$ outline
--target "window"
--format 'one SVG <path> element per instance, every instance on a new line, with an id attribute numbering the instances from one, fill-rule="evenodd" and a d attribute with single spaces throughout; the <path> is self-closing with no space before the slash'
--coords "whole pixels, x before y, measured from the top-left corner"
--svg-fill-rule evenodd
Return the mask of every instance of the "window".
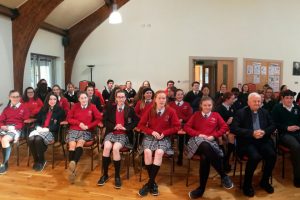
<path id="1" fill-rule="evenodd" d="M 37 54 L 33 54 L 32 52 L 31 57 L 31 85 L 32 87 L 36 87 L 37 82 L 41 79 L 45 79 L 50 87 L 56 82 L 54 74 L 55 74 L 55 69 L 56 57 L 43 55 Z"/>

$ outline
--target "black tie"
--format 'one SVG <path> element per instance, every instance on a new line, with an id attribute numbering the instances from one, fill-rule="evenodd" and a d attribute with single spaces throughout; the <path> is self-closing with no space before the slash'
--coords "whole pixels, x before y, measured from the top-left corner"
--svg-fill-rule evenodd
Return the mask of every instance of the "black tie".
<path id="1" fill-rule="evenodd" d="M 157 114 L 158 116 L 162 116 L 160 115 L 162 114 L 160 110 Z"/>
<path id="2" fill-rule="evenodd" d="M 122 112 L 122 108 L 119 108 L 118 111 L 121 112 Z"/>
<path id="3" fill-rule="evenodd" d="M 208 118 L 208 115 L 206 114 L 205 113 L 204 118 Z"/>
<path id="4" fill-rule="evenodd" d="M 151 102 L 148 100 L 147 99 L 145 103 L 148 104 Z"/>
<path id="5" fill-rule="evenodd" d="M 14 105 L 11 107 L 14 109 L 18 108 Z"/>
<path id="6" fill-rule="evenodd" d="M 180 102 L 179 103 L 178 101 L 177 106 L 180 106 Z"/>

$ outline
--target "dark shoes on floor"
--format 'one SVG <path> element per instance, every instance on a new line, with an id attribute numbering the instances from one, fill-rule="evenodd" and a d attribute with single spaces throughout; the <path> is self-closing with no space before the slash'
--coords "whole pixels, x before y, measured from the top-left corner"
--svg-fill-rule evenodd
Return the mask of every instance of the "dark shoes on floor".
<path id="1" fill-rule="evenodd" d="M 99 180 L 97 184 L 98 186 L 102 186 L 108 181 L 109 177 L 108 175 L 103 175 Z"/>
<path id="2" fill-rule="evenodd" d="M 149 192 L 150 190 L 149 185 L 148 187 L 148 183 L 147 183 L 144 185 L 143 186 L 138 192 L 138 194 L 142 197 L 146 196 Z"/>
<path id="3" fill-rule="evenodd" d="M 232 181 L 229 177 L 230 176 L 225 175 L 227 176 L 225 176 L 221 179 L 222 185 L 225 189 L 229 189 L 233 188 L 234 185 Z"/>
<path id="4" fill-rule="evenodd" d="M 120 189 L 122 185 L 121 180 L 121 178 L 119 177 L 115 177 L 115 187 L 116 189 Z"/>
<path id="5" fill-rule="evenodd" d="M 189 192 L 188 194 L 190 199 L 196 199 L 202 197 L 204 192 L 204 189 L 203 189 L 199 187 L 198 188 L 194 190 Z"/>
<path id="6" fill-rule="evenodd" d="M 266 183 L 261 182 L 260 185 L 260 187 L 266 191 L 266 192 L 270 194 L 274 193 L 274 189 L 272 185 L 269 183 L 268 182 Z"/>
<path id="7" fill-rule="evenodd" d="M 294 185 L 296 188 L 300 188 L 300 179 L 294 179 Z"/>
<path id="8" fill-rule="evenodd" d="M 244 195 L 249 197 L 253 197 L 255 192 L 254 191 L 253 187 L 251 186 L 243 186 L 243 191 Z"/>
<path id="9" fill-rule="evenodd" d="M 6 164 L 1 164 L 0 167 L 0 175 L 6 174 L 6 173 L 8 169 L 8 163 L 4 163 Z"/>

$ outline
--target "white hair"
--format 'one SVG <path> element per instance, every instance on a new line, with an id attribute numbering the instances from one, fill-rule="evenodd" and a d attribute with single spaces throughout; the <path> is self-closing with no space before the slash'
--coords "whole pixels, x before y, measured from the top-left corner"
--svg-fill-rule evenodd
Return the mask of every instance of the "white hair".
<path id="1" fill-rule="evenodd" d="M 257 97 L 261 98 L 260 94 L 257 93 L 257 92 L 253 92 L 249 94 L 248 97 L 248 102 L 251 98 L 255 97 Z"/>

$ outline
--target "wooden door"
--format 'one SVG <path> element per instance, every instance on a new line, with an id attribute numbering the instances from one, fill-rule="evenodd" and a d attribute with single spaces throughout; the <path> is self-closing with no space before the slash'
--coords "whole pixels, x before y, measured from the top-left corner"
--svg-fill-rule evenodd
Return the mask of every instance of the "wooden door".
<path id="1" fill-rule="evenodd" d="M 204 85 L 204 84 L 209 86 L 210 90 L 210 95 L 213 96 L 215 95 L 216 85 L 215 86 L 216 74 L 216 69 L 215 69 L 216 67 L 212 65 L 203 65 L 202 70 L 202 85 Z"/>
<path id="2" fill-rule="evenodd" d="M 229 92 L 234 85 L 234 61 L 232 60 L 218 60 L 217 63 L 217 90 L 219 90 L 219 86 L 223 83 L 224 83 L 227 85 L 227 89 Z"/>

